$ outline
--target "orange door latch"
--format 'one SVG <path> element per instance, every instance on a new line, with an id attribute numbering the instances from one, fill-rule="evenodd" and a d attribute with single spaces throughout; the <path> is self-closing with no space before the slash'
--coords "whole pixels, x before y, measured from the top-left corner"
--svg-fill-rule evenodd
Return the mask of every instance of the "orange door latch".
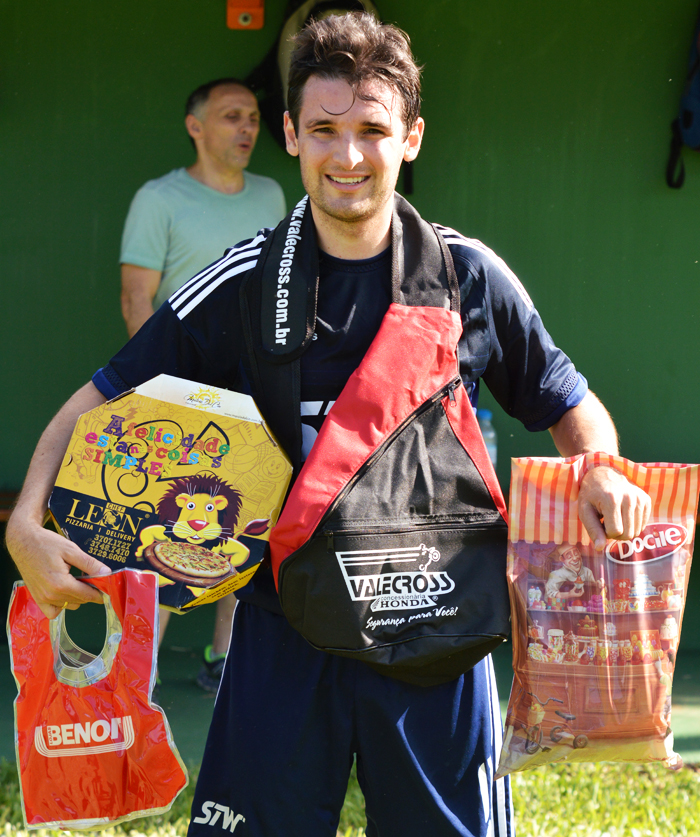
<path id="1" fill-rule="evenodd" d="M 227 0 L 227 24 L 228 28 L 241 30 L 248 29 L 262 29 L 264 22 L 264 4 L 265 0 Z"/>

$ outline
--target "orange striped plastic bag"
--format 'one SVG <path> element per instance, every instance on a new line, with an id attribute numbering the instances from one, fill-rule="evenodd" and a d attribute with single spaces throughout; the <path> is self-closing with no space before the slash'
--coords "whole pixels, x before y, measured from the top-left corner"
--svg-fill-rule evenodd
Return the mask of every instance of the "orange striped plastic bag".
<path id="1" fill-rule="evenodd" d="M 508 580 L 511 599 L 514 679 L 508 706 L 504 741 L 498 769 L 499 776 L 550 762 L 581 761 L 665 762 L 669 767 L 680 767 L 681 759 L 674 751 L 671 724 L 671 691 L 692 555 L 700 478 L 697 465 L 637 464 L 617 456 L 590 454 L 568 459 L 522 458 L 512 460 L 508 562 Z M 633 541 L 608 541 L 605 551 L 597 553 L 578 517 L 578 487 L 585 472 L 596 464 L 610 464 L 651 496 L 653 508 L 649 526 Z"/>

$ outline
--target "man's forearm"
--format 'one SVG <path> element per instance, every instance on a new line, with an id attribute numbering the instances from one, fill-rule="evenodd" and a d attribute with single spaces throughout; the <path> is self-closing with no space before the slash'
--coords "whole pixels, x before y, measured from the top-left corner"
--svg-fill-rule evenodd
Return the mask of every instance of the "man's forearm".
<path id="1" fill-rule="evenodd" d="M 150 317 L 154 311 L 151 299 L 145 296 L 132 296 L 128 298 L 122 295 L 121 306 L 122 304 L 122 312 L 126 326 L 129 339 L 133 336 Z"/>
<path id="2" fill-rule="evenodd" d="M 153 303 L 163 274 L 159 271 L 130 264 L 121 264 L 121 306 L 129 337 L 133 336 L 154 312 Z"/>
<path id="3" fill-rule="evenodd" d="M 90 381 L 70 398 L 50 423 L 42 435 L 32 458 L 22 491 L 16 506 L 16 510 L 21 510 L 21 515 L 26 519 L 41 523 L 47 507 L 47 502 L 78 417 L 106 400 Z"/>
<path id="4" fill-rule="evenodd" d="M 651 510 L 651 501 L 643 490 L 632 484 L 613 468 L 599 467 L 588 471 L 582 479 L 578 496 L 579 516 L 596 548 L 600 550 L 604 548 L 607 538 L 629 539 L 638 535 L 647 524 Z M 617 433 L 609 414 L 598 398 L 590 390 L 580 404 L 567 412 L 550 430 L 552 437 L 559 452 L 564 456 L 573 456 L 598 451 L 616 455 L 619 451 Z"/>
<path id="5" fill-rule="evenodd" d="M 597 397 L 590 390 L 579 405 L 566 412 L 563 417 L 549 430 L 561 456 L 571 456 L 598 451 L 614 454 L 619 452 L 617 433 L 609 413 Z"/>

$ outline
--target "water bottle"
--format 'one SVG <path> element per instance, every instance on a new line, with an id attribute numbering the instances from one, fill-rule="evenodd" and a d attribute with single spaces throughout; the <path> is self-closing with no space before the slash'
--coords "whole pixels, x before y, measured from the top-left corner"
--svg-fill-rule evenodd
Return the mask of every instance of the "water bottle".
<path id="1" fill-rule="evenodd" d="M 487 409 L 477 409 L 477 418 L 484 440 L 487 451 L 494 467 L 496 466 L 497 458 L 497 435 L 494 427 L 492 423 L 492 412 Z"/>

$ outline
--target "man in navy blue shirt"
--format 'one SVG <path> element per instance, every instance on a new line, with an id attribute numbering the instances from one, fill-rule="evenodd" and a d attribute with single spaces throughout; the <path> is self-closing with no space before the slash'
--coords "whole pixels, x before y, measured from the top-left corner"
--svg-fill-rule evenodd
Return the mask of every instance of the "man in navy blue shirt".
<path id="1" fill-rule="evenodd" d="M 512 834 L 508 780 L 493 780 L 502 732 L 490 658 L 450 683 L 424 688 L 382 676 L 362 663 L 314 650 L 289 626 L 280 610 L 269 574 L 263 568 L 240 594 L 227 665 L 218 698 L 192 811 L 191 835 L 233 832 L 253 836 L 334 837 L 353 758 L 366 800 L 369 837 L 397 834 L 464 835 Z M 390 242 L 394 191 L 401 163 L 416 159 L 425 127 L 419 114 L 420 75 L 403 32 L 361 14 L 314 22 L 297 37 L 290 73 L 289 109 L 284 123 L 288 153 L 298 157 L 320 252 L 317 327 L 300 366 L 304 454 L 310 449 L 321 422 L 367 349 L 391 300 Z M 71 566 L 95 575 L 106 568 L 65 539 L 40 527 L 48 497 L 77 415 L 161 372 L 233 389 L 246 387 L 238 288 L 254 268 L 269 230 L 254 238 L 239 245 L 176 292 L 123 349 L 67 402 L 42 436 L 7 534 L 9 548 L 35 600 L 49 618 L 100 596 L 68 572 Z M 617 452 L 617 436 L 610 417 L 563 352 L 553 344 L 524 288 L 503 262 L 483 245 L 445 227 L 438 228 L 451 252 L 461 290 L 463 331 L 460 347 L 460 373 L 474 404 L 482 378 L 506 411 L 534 430 L 548 429 L 560 453 L 567 456 L 593 451 Z M 595 546 L 602 550 L 607 538 L 633 538 L 644 528 L 650 511 L 649 497 L 612 469 L 599 466 L 587 472 L 579 489 L 579 514 Z"/>

